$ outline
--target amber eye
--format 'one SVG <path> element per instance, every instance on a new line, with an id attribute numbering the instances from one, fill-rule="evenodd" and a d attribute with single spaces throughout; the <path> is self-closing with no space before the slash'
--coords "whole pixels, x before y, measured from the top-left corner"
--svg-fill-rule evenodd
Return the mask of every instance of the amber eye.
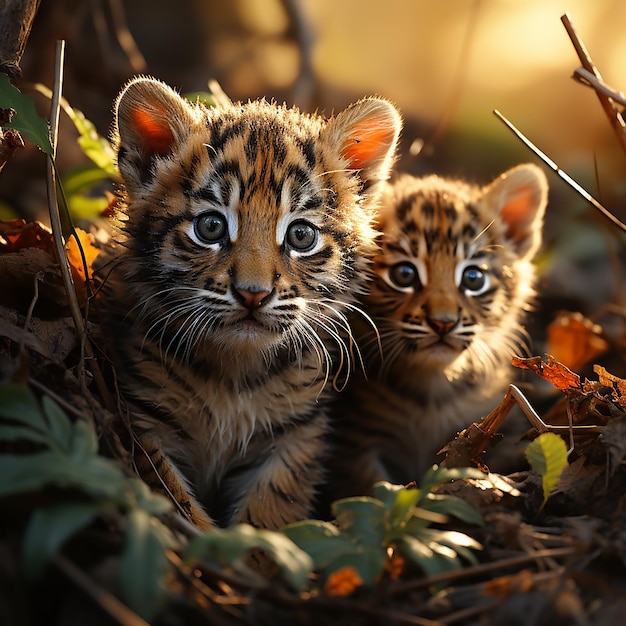
<path id="1" fill-rule="evenodd" d="M 211 244 L 217 243 L 221 241 L 227 236 L 228 230 L 227 223 L 225 217 L 219 213 L 215 212 L 210 212 L 196 217 L 194 221 L 194 231 L 196 236 L 202 243 Z"/>
<path id="2" fill-rule="evenodd" d="M 484 291 L 487 285 L 487 275 L 483 270 L 476 266 L 469 266 L 464 269 L 461 279 L 461 287 L 467 291 L 470 292 L 476 293 Z"/>
<path id="3" fill-rule="evenodd" d="M 419 282 L 418 272 L 415 266 L 409 262 L 400 262 L 389 269 L 389 276 L 393 283 L 399 287 L 404 288 L 410 287 Z"/>
<path id="4" fill-rule="evenodd" d="M 310 251 L 314 248 L 318 241 L 318 229 L 308 222 L 300 220 L 292 223 L 289 227 L 286 234 L 286 242 L 291 248 L 300 252 L 305 252 Z"/>

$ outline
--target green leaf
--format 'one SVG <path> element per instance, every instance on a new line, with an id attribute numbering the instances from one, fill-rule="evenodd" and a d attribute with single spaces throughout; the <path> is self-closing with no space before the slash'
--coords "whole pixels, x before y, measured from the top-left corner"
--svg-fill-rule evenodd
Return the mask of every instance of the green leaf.
<path id="1" fill-rule="evenodd" d="M 128 603 L 129 607 L 145 619 L 149 621 L 154 617 L 162 606 L 167 596 L 166 579 L 172 569 L 166 551 L 175 545 L 174 537 L 166 526 L 142 509 L 134 509 L 129 512 L 127 517 L 128 525 L 123 551 L 120 560 L 120 590 L 124 600 Z"/>
<path id="2" fill-rule="evenodd" d="M 123 501 L 126 486 L 126 478 L 120 470 L 113 462 L 101 457 L 93 457 L 87 461 L 65 456 L 58 451 L 50 451 L 24 456 L 0 455 L 0 497 L 39 490 L 49 485 L 53 485 L 64 488 L 77 488 L 95 498 L 109 498 L 117 502 Z"/>
<path id="3" fill-rule="evenodd" d="M 464 500 L 456 496 L 441 494 L 434 494 L 430 493 L 421 503 L 421 507 L 429 511 L 448 516 L 452 516 L 464 522 L 481 526 L 484 526 L 484 519 L 480 513 Z"/>
<path id="4" fill-rule="evenodd" d="M 15 113 L 9 123 L 5 124 L 5 127 L 14 129 L 25 135 L 28 139 L 48 155 L 52 155 L 53 151 L 50 140 L 48 123 L 46 119 L 40 116 L 36 112 L 33 100 L 22 93 L 12 85 L 6 74 L 0 73 L 0 108 L 14 109 Z"/>
<path id="5" fill-rule="evenodd" d="M 354 569 L 362 580 L 364 584 L 372 584 L 376 582 L 383 572 L 387 560 L 386 549 L 380 546 L 359 544 L 359 545 L 353 544 L 352 550 L 343 552 L 330 562 L 324 572 L 324 578 L 326 579 L 334 572 L 346 567 L 350 567 Z"/>
<path id="6" fill-rule="evenodd" d="M 543 496 L 542 509 L 545 504 L 550 494 L 558 483 L 562 473 L 568 463 L 567 450 L 565 443 L 561 437 L 553 433 L 543 433 L 529 444 L 526 451 L 526 457 L 533 471 L 534 471 L 542 477 Z"/>
<path id="7" fill-rule="evenodd" d="M 41 433 L 49 434 L 49 426 L 45 419 L 43 412 L 36 398 L 30 389 L 26 386 L 14 384 L 0 385 L 0 417 L 12 420 L 22 425 L 30 427 Z"/>
<path id="8" fill-rule="evenodd" d="M 315 520 L 306 520 L 299 522 L 293 523 L 279 530 L 313 559 L 314 569 L 324 569 L 330 562 L 339 555 L 353 550 L 355 544 L 349 538 L 341 534 L 340 530 L 332 523 Z"/>
<path id="9" fill-rule="evenodd" d="M 73 425 L 63 410 L 59 407 L 57 403 L 47 396 L 43 396 L 41 400 L 42 404 L 42 408 L 47 419 L 50 435 L 60 449 L 65 452 L 69 452 Z"/>
<path id="10" fill-rule="evenodd" d="M 77 420 L 72 426 L 68 443 L 70 454 L 78 460 L 82 459 L 87 460 L 91 457 L 97 456 L 98 448 L 98 442 L 97 437 L 92 426 L 83 420 Z"/>
<path id="11" fill-rule="evenodd" d="M 385 505 L 381 501 L 374 498 L 364 496 L 341 499 L 332 503 L 332 512 L 340 529 L 349 537 L 364 544 L 373 545 L 382 545 L 386 532 L 384 520 L 386 512 Z"/>
<path id="12" fill-rule="evenodd" d="M 454 556 L 450 558 L 444 554 L 437 550 L 433 550 L 436 544 L 430 546 L 416 538 L 405 534 L 397 543 L 398 551 L 406 558 L 412 561 L 428 575 L 430 576 L 456 569 L 460 566 L 460 562 Z"/>
<path id="13" fill-rule="evenodd" d="M 79 530 L 85 527 L 98 515 L 111 508 L 110 503 L 99 501 L 95 502 L 64 504 L 48 508 L 35 510 L 28 524 L 24 537 L 22 547 L 22 564 L 26 576 L 31 579 L 39 577 L 43 571 L 45 564 L 60 548 L 66 540 Z"/>
<path id="14" fill-rule="evenodd" d="M 162 495 L 152 492 L 148 486 L 141 479 L 126 479 L 125 484 L 127 493 L 130 499 L 126 504 L 129 507 L 136 506 L 153 515 L 159 515 L 167 512 L 172 509 L 172 503 Z"/>
<path id="15" fill-rule="evenodd" d="M 48 435 L 40 432 L 29 427 L 21 426 L 4 425 L 0 424 L 0 441 L 29 441 L 43 444 L 49 447 L 50 445 L 50 439 Z"/>
<path id="16" fill-rule="evenodd" d="M 186 561 L 203 560 L 219 567 L 231 567 L 236 570 L 250 575 L 251 573 L 244 559 L 250 551 L 259 548 L 263 550 L 273 559 L 287 582 L 295 589 L 303 588 L 314 566 L 313 559 L 285 535 L 278 532 L 254 528 L 247 524 L 240 524 L 224 529 L 212 529 L 209 533 L 193 538 L 185 555 Z"/>

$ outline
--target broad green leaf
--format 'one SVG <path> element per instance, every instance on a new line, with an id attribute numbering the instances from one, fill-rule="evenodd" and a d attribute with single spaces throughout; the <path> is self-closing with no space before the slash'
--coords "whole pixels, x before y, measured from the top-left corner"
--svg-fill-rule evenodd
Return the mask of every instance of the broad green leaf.
<path id="1" fill-rule="evenodd" d="M 36 398 L 30 389 L 26 386 L 15 384 L 0 385 L 0 417 L 12 420 L 26 426 L 33 428 L 42 433 L 49 434 L 49 426 L 45 419 L 43 412 Z"/>
<path id="2" fill-rule="evenodd" d="M 123 498 L 126 488 L 126 478 L 120 470 L 112 461 L 95 456 L 87 461 L 65 456 L 57 451 L 48 451 L 25 456 L 0 455 L 0 497 L 39 490 L 48 485 L 53 485 L 64 488 L 76 488 L 95 498 L 110 498 L 119 503 Z"/>
<path id="3" fill-rule="evenodd" d="M 92 426 L 83 420 L 78 420 L 72 425 L 69 443 L 69 451 L 72 456 L 79 460 L 84 458 L 86 460 L 97 455 L 98 449 L 98 442 L 97 437 Z"/>
<path id="4" fill-rule="evenodd" d="M 458 568 L 460 565 L 458 559 L 448 557 L 443 555 L 415 537 L 404 535 L 397 543 L 397 549 L 404 557 L 412 561 L 428 575 L 430 576 Z"/>
<path id="5" fill-rule="evenodd" d="M 48 422 L 50 435 L 57 444 L 59 448 L 68 453 L 70 449 L 70 443 L 73 425 L 63 410 L 59 407 L 57 403 L 47 396 L 43 396 L 41 400 L 43 410 Z"/>
<path id="6" fill-rule="evenodd" d="M 341 499 L 332 503 L 332 512 L 340 529 L 350 538 L 368 545 L 381 545 L 385 536 L 385 525 L 384 521 L 386 510 L 384 505 L 381 501 L 374 498 L 364 496 Z"/>
<path id="7" fill-rule="evenodd" d="M 85 164 L 72 169 L 69 173 L 64 175 L 62 181 L 65 192 L 69 198 L 76 194 L 82 194 L 90 191 L 105 182 L 110 180 L 111 176 L 103 169 L 93 164 Z"/>
<path id="8" fill-rule="evenodd" d="M 109 206 L 109 200 L 104 196 L 87 197 L 89 196 L 75 194 L 67 197 L 68 207 L 73 220 L 77 222 L 86 221 L 92 222 L 102 215 L 102 212 Z"/>
<path id="9" fill-rule="evenodd" d="M 326 580 L 333 573 L 345 567 L 351 567 L 358 573 L 364 584 L 372 584 L 376 582 L 383 572 L 387 560 L 386 549 L 380 546 L 366 545 L 353 545 L 352 551 L 345 551 L 329 562 L 323 573 Z"/>
<path id="10" fill-rule="evenodd" d="M 340 530 L 332 523 L 315 520 L 306 520 L 288 525 L 280 530 L 285 535 L 312 558 L 315 569 L 321 569 L 327 566 L 329 562 L 340 554 L 353 549 L 355 543 L 347 537 L 341 534 Z"/>
<path id="11" fill-rule="evenodd" d="M 151 491 L 149 487 L 141 479 L 127 479 L 125 483 L 127 495 L 130 499 L 126 502 L 126 506 L 131 507 L 136 506 L 144 510 L 153 515 L 159 515 L 167 512 L 172 509 L 172 504 L 167 498 Z"/>
<path id="12" fill-rule="evenodd" d="M 44 509 L 36 509 L 29 522 L 23 539 L 22 550 L 23 559 L 22 563 L 26 576 L 32 579 L 40 576 L 46 563 L 54 553 L 58 551 L 65 541 L 80 529 L 85 527 L 98 515 L 112 508 L 109 503 L 101 501 L 79 503 L 63 504 Z"/>
<path id="13" fill-rule="evenodd" d="M 543 433 L 529 444 L 526 451 L 526 457 L 533 471 L 542 476 L 543 498 L 541 509 L 545 504 L 550 494 L 558 483 L 562 473 L 568 463 L 567 450 L 565 443 L 561 437 L 553 433 Z"/>
<path id="14" fill-rule="evenodd" d="M 29 427 L 23 426 L 4 425 L 0 424 L 0 441 L 31 441 L 31 442 L 43 444 L 49 447 L 51 442 L 48 435 Z"/>
<path id="15" fill-rule="evenodd" d="M 314 566 L 313 559 L 286 536 L 279 532 L 257 529 L 247 524 L 240 524 L 224 529 L 213 529 L 203 535 L 193 538 L 185 555 L 187 561 L 204 560 L 220 567 L 231 567 L 238 571 L 250 574 L 245 558 L 252 549 L 261 548 L 273 559 L 287 582 L 295 589 L 299 589 L 307 582 L 308 577 Z"/>
<path id="16" fill-rule="evenodd" d="M 120 592 L 130 608 L 148 621 L 154 617 L 162 606 L 167 596 L 166 578 L 172 569 L 166 551 L 175 545 L 174 537 L 167 527 L 141 508 L 129 511 L 127 518 L 128 524 L 124 547 L 120 560 Z"/>
<path id="17" fill-rule="evenodd" d="M 79 133 L 78 143 L 85 154 L 89 158 L 112 178 L 117 178 L 117 171 L 114 162 L 114 150 L 108 141 L 98 133 L 95 127 L 91 121 L 85 117 L 81 111 L 70 107 L 66 109 L 75 126 Z"/>
<path id="18" fill-rule="evenodd" d="M 456 554 L 462 556 L 472 563 L 476 563 L 476 556 L 469 550 L 479 551 L 483 548 L 481 544 L 473 538 L 466 534 L 456 531 L 440 529 L 423 529 L 416 538 L 426 543 L 435 551 L 434 545 L 438 544 L 451 550 Z"/>
<path id="19" fill-rule="evenodd" d="M 40 116 L 36 112 L 33 100 L 21 92 L 11 84 L 6 74 L 0 73 L 0 108 L 9 108 L 16 111 L 9 123 L 5 124 L 5 127 L 14 129 L 25 135 L 28 139 L 48 155 L 52 155 L 53 151 L 50 140 L 48 123 L 46 119 Z"/>
<path id="20" fill-rule="evenodd" d="M 484 519 L 480 513 L 464 500 L 456 496 L 430 493 L 426 497 L 421 503 L 421 507 L 429 511 L 448 516 L 452 516 L 464 522 L 481 526 L 484 526 Z"/>

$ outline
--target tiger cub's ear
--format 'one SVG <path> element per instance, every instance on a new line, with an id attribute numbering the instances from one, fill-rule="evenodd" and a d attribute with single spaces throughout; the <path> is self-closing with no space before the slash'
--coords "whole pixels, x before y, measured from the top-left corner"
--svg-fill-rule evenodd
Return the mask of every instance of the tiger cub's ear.
<path id="1" fill-rule="evenodd" d="M 347 161 L 347 168 L 358 171 L 365 190 L 371 184 L 388 178 L 390 169 L 393 163 L 395 151 L 402 125 L 401 116 L 395 107 L 388 101 L 378 98 L 366 98 L 352 105 L 332 119 L 324 130 L 324 134 L 333 146 L 338 148 L 342 157 Z"/>
<path id="2" fill-rule="evenodd" d="M 120 94 L 116 102 L 114 137 L 118 151 L 118 167 L 127 187 L 132 188 L 148 181 L 151 175 L 151 166 L 155 157 L 167 156 L 183 138 L 187 136 L 195 121 L 194 108 L 167 85 L 155 79 L 140 77 L 131 81 Z"/>
<path id="3" fill-rule="evenodd" d="M 524 164 L 506 171 L 484 189 L 483 201 L 487 201 L 500 216 L 506 228 L 506 236 L 513 244 L 519 256 L 533 256 L 537 251 L 541 242 L 541 232 L 548 195 L 548 182 L 545 174 L 540 168 L 533 164 Z"/>

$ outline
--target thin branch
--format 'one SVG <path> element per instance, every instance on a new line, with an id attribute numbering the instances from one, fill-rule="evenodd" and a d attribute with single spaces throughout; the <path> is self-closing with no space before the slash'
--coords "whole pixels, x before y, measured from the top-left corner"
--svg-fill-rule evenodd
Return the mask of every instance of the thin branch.
<path id="1" fill-rule="evenodd" d="M 604 111 L 619 142 L 626 156 L 626 125 L 619 112 L 615 106 L 611 98 L 601 91 L 596 90 L 596 94 Z M 573 44 L 577 54 L 584 69 L 593 74 L 598 81 L 602 81 L 602 78 L 591 58 L 584 44 L 576 32 L 568 13 L 561 16 L 561 20 Z"/>
<path id="2" fill-rule="evenodd" d="M 498 111 L 498 110 L 494 110 L 494 114 L 530 149 L 547 165 L 588 202 L 599 211 L 616 226 L 626 232 L 626 225 L 613 215 L 585 190 L 534 144 L 505 117 Z"/>
<path id="3" fill-rule="evenodd" d="M 618 92 L 603 81 L 599 79 L 591 72 L 583 68 L 577 68 L 574 72 L 574 79 L 582 85 L 592 88 L 597 92 L 601 92 L 616 102 L 623 106 L 626 106 L 626 98 L 622 92 Z"/>
<path id="4" fill-rule="evenodd" d="M 135 613 L 109 592 L 97 584 L 84 572 L 71 561 L 58 552 L 53 558 L 52 561 L 57 568 L 80 589 L 93 600 L 104 611 L 121 626 L 149 626 L 149 624 Z"/>

